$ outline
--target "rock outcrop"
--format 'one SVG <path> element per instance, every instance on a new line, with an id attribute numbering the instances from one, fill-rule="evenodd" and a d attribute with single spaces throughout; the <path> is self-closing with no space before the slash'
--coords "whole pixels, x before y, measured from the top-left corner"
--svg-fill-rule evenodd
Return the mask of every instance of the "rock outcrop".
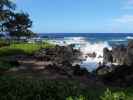
<path id="1" fill-rule="evenodd" d="M 50 60 L 54 62 L 56 65 L 56 63 L 59 64 L 65 64 L 66 62 L 73 63 L 78 57 L 79 55 L 80 57 L 80 51 L 75 50 L 70 46 L 56 46 L 53 48 L 41 49 L 40 51 L 36 52 L 34 56 L 35 58 L 43 61 L 44 60 Z"/>
<path id="2" fill-rule="evenodd" d="M 80 58 L 81 54 L 81 52 L 72 48 L 71 46 L 55 46 L 54 48 L 42 49 L 35 53 L 34 55 L 35 59 L 43 61 L 51 61 L 52 63 L 52 65 L 50 65 L 46 66 L 46 70 L 48 70 L 52 72 L 53 73 L 57 73 L 62 75 L 66 75 L 70 77 L 75 76 L 79 76 L 77 75 L 81 76 L 84 75 L 88 75 L 89 73 L 86 69 L 82 68 L 81 69 L 79 65 L 72 66 L 74 65 L 72 64 L 76 61 L 81 60 L 77 58 Z"/>
<path id="3" fill-rule="evenodd" d="M 106 47 L 104 50 L 104 62 L 107 63 L 111 62 L 112 60 L 112 63 L 117 63 L 118 65 L 111 64 L 110 67 L 105 64 L 103 64 L 98 68 L 95 70 L 96 75 L 101 78 L 104 83 L 109 85 L 120 86 L 129 86 L 133 84 L 133 40 L 131 40 L 129 41 L 127 46 L 120 45 L 120 46 L 113 47 L 112 50 L 108 50 Z"/>
<path id="4" fill-rule="evenodd" d="M 112 56 L 112 52 L 107 48 L 104 48 L 103 53 L 103 62 L 106 63 L 114 61 L 113 60 Z"/>
<path id="5" fill-rule="evenodd" d="M 126 65 L 130 66 L 133 65 L 133 40 L 131 40 L 129 41 L 127 46 L 121 45 L 113 47 L 112 50 L 107 49 L 109 48 L 104 48 L 103 52 L 104 62 L 105 63 L 111 62 L 112 63 L 116 63 L 120 65 Z"/>
<path id="6" fill-rule="evenodd" d="M 131 66 L 121 65 L 117 65 L 115 69 L 110 72 L 106 73 L 107 74 L 99 75 L 99 76 L 103 82 L 107 85 L 119 86 L 123 86 L 123 87 L 127 86 L 131 86 L 133 83 L 133 67 Z"/>
<path id="7" fill-rule="evenodd" d="M 130 66 L 131 65 L 133 65 L 133 40 L 131 41 L 129 41 L 127 49 L 126 57 L 127 55 L 126 60 L 126 64 Z"/>

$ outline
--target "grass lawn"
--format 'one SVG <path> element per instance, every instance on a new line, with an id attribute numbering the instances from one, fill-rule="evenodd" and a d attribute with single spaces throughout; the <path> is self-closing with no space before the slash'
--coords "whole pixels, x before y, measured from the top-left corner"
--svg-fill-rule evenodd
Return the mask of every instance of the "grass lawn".
<path id="1" fill-rule="evenodd" d="M 8 69 L 13 67 L 17 67 L 18 63 L 17 65 L 16 62 L 11 62 L 10 59 L 7 59 L 7 56 L 10 56 L 18 54 L 23 54 L 30 55 L 42 48 L 51 48 L 55 46 L 51 44 L 50 44 L 46 42 L 44 43 L 39 43 L 41 44 L 37 43 L 31 43 L 33 44 L 29 43 L 31 44 L 27 43 L 22 43 L 16 44 L 12 43 L 8 46 L 1 47 L 0 50 L 0 70 L 8 70 Z"/>
<path id="2" fill-rule="evenodd" d="M 11 44 L 10 46 L 2 47 L 0 49 L 0 56 L 6 56 L 18 54 L 31 54 L 40 49 L 41 48 L 50 48 L 55 46 L 51 44 L 44 42 L 46 43 L 31 43 L 33 44 L 29 43 L 31 44 L 27 43 L 23 43 L 15 44 Z"/>

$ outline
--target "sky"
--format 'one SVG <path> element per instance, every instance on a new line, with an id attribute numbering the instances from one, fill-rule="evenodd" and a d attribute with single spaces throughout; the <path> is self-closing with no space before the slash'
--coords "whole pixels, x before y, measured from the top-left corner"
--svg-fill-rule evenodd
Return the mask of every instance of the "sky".
<path id="1" fill-rule="evenodd" d="M 133 0 L 13 0 L 15 1 L 17 5 L 17 9 L 20 11 L 28 12 L 33 22 L 32 30 L 35 32 L 42 33 L 113 33 L 119 33 L 117 32 L 124 33 L 133 33 Z"/>

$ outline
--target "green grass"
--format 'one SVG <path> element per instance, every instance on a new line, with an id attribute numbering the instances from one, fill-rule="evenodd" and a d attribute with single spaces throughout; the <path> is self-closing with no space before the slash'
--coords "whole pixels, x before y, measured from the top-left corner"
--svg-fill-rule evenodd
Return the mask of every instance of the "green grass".
<path id="1" fill-rule="evenodd" d="M 16 67 L 16 64 L 15 67 L 11 61 L 9 61 L 11 60 L 6 57 L 8 56 L 20 54 L 30 55 L 42 48 L 51 48 L 55 46 L 51 44 L 50 44 L 46 42 L 44 43 L 39 44 L 41 43 L 34 43 L 30 44 L 26 43 L 20 43 L 16 44 L 12 43 L 8 46 L 5 46 L 0 48 L 0 70 L 8 70 L 9 68 Z"/>
<path id="2" fill-rule="evenodd" d="M 2 47 L 0 49 L 0 56 L 6 56 L 18 54 L 32 54 L 42 48 L 50 48 L 55 46 L 51 44 L 45 42 L 45 43 L 40 44 L 42 43 L 31 43 L 33 44 L 26 43 L 12 44 L 10 46 Z"/>
<path id="3" fill-rule="evenodd" d="M 78 82 L 79 81 L 65 80 L 43 80 L 31 79 L 17 78 L 9 76 L 5 77 L 6 76 L 2 77 L 1 75 L 0 80 L 0 100 L 133 100 L 133 87 L 129 87 L 124 89 L 120 88 L 119 89 L 115 88 L 112 89 L 112 88 L 108 91 L 106 91 L 106 87 L 102 88 L 103 87 L 89 87 L 89 85 L 85 88 L 81 88 Z M 113 99 L 117 97 L 119 98 L 121 99 L 115 99 Z M 120 98 L 124 98 L 125 99 L 122 99 Z"/>
<path id="4" fill-rule="evenodd" d="M 9 43 L 3 39 L 0 38 L 0 47 L 3 47 L 9 45 Z"/>

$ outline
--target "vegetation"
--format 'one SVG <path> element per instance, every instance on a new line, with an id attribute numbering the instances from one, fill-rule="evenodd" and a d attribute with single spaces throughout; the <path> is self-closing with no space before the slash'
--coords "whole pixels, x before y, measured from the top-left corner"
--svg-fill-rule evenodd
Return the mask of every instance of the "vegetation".
<path id="1" fill-rule="evenodd" d="M 8 21 L 11 16 L 12 16 L 13 12 L 15 9 L 16 5 L 12 2 L 9 0 L 0 0 L 0 31 L 4 31 L 4 29 L 3 24 Z"/>
<path id="2" fill-rule="evenodd" d="M 7 57 L 8 56 L 14 56 L 18 54 L 32 55 L 35 52 L 42 48 L 51 48 L 55 46 L 46 42 L 42 43 L 21 43 L 14 41 L 6 41 L 2 39 L 0 39 L 0 75 L 1 73 L 0 80 L 0 100 L 133 100 L 133 87 L 123 88 L 115 88 L 109 87 L 111 88 L 106 90 L 106 86 L 102 87 L 94 86 L 89 86 L 89 84 L 88 83 L 88 87 L 81 86 L 80 82 L 73 80 L 50 80 L 38 79 L 34 79 L 30 77 L 28 79 L 21 76 L 22 77 L 12 76 L 8 75 L 8 73 L 2 73 L 4 72 L 8 69 L 15 66 L 15 67 L 19 65 L 19 64 L 16 60 L 12 60 Z M 16 5 L 12 2 L 9 0 L 0 0 L 0 32 L 9 32 L 10 37 L 16 37 L 19 39 L 23 36 L 28 38 L 34 35 L 34 34 L 30 29 L 32 26 L 32 22 L 28 14 L 23 12 L 19 12 L 15 11 Z M 79 75 L 86 72 L 86 70 L 82 70 L 82 72 L 79 71 L 74 73 L 75 75 Z M 108 73 L 110 74 L 103 78 L 107 79 L 111 79 L 111 78 L 114 74 L 110 73 Z M 129 74 L 128 70 L 124 70 L 127 75 L 127 73 Z M 4 37 L 1 34 L 0 37 Z M 119 77 L 120 75 L 116 76 Z M 113 77 L 112 79 L 115 80 Z"/>
<path id="3" fill-rule="evenodd" d="M 127 100 L 126 97 L 125 93 L 123 92 L 116 92 L 112 93 L 109 89 L 107 89 L 104 94 L 104 96 L 101 96 L 101 100 Z"/>
<path id="4" fill-rule="evenodd" d="M 29 29 L 32 25 L 32 21 L 30 19 L 28 14 L 26 13 L 14 13 L 16 14 L 12 14 L 14 15 L 9 19 L 10 20 L 3 24 L 3 25 L 9 33 L 10 36 L 19 38 L 23 36 L 29 37 L 35 34 L 30 30 Z"/>
<path id="5" fill-rule="evenodd" d="M 0 84 L 2 87 L 0 89 L 0 100 L 66 100 L 66 98 L 70 96 L 75 97 L 77 97 L 82 94 L 88 99 L 86 100 L 98 100 L 99 96 L 102 95 L 102 94 L 104 90 L 101 90 L 97 88 L 88 88 L 84 89 L 80 88 L 79 84 L 78 82 L 69 80 L 70 81 L 64 80 L 65 81 L 53 80 L 41 80 L 29 79 L 17 78 L 6 76 L 8 77 L 1 77 L 0 80 Z M 95 91 L 96 89 L 97 91 L 97 92 Z"/>
<path id="6" fill-rule="evenodd" d="M 1 76 L 0 79 L 0 86 L 1 84 L 0 91 L 0 100 L 133 100 L 133 96 L 132 91 L 133 93 L 133 88 L 131 87 L 124 90 L 125 89 L 111 89 L 112 91 L 109 90 L 105 91 L 106 89 L 105 88 L 95 87 L 91 87 L 81 88 L 80 83 L 79 85 L 78 81 L 66 80 L 61 80 L 63 81 L 57 80 L 47 80 L 29 79 L 22 78 L 16 77 L 6 76 Z M 125 91 L 123 92 L 120 91 Z"/>
<path id="7" fill-rule="evenodd" d="M 9 0 L 1 0 L 0 3 L 0 31 L 3 32 L 9 32 L 9 34 L 10 36 L 20 38 L 22 36 L 30 37 L 31 36 L 35 34 L 29 29 L 32 25 L 32 21 L 30 19 L 28 14 L 27 13 L 19 12 L 15 11 L 16 5 L 12 2 Z"/>
<path id="8" fill-rule="evenodd" d="M 29 43 L 31 44 L 27 43 L 22 43 L 16 44 L 12 44 L 9 46 L 1 47 L 0 50 L 0 56 L 8 56 L 18 54 L 25 54 L 29 55 L 32 54 L 42 48 L 50 48 L 55 46 L 46 42 L 43 43 L 39 44 L 41 43 L 37 44 L 39 43 Z"/>
<path id="9" fill-rule="evenodd" d="M 3 39 L 0 39 L 0 47 L 8 46 L 10 44 L 8 42 Z"/>
<path id="10" fill-rule="evenodd" d="M 81 94 L 81 96 L 73 98 L 71 96 L 66 99 L 67 100 L 88 100 L 83 96 Z"/>
<path id="11" fill-rule="evenodd" d="M 2 71 L 4 72 L 0 72 L 3 73 L 5 72 L 3 71 L 6 71 L 11 68 L 16 67 L 20 64 L 18 62 L 14 60 L 4 59 L 0 59 L 0 71 Z"/>

